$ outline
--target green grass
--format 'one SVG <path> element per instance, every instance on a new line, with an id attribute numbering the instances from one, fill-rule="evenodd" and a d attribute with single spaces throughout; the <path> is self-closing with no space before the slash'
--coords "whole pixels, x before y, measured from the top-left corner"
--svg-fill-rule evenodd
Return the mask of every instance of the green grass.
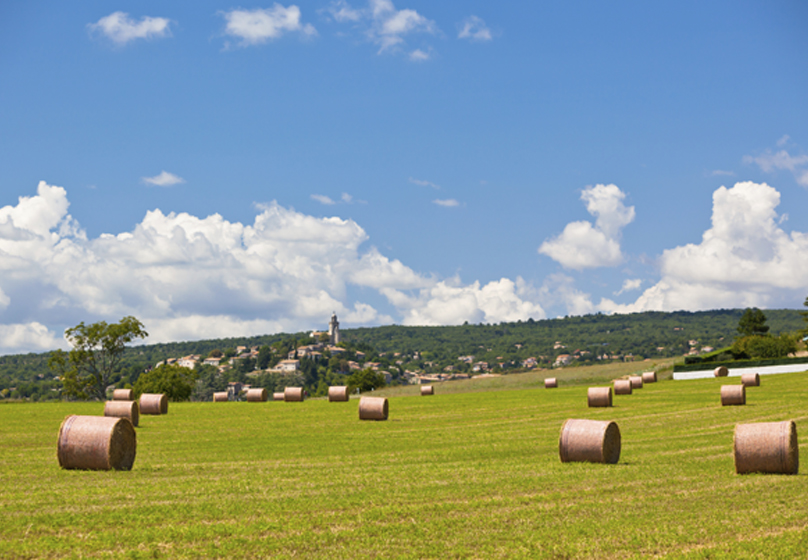
<path id="1" fill-rule="evenodd" d="M 745 407 L 720 407 L 719 386 L 739 380 L 662 381 L 616 399 L 613 409 L 587 409 L 585 384 L 576 385 L 573 372 L 568 383 L 555 390 L 523 388 L 538 382 L 539 374 L 506 381 L 510 386 L 448 394 L 452 384 L 437 385 L 435 397 L 391 396 L 388 422 L 359 422 L 356 399 L 344 404 L 312 399 L 304 403 L 171 403 L 168 416 L 141 418 L 136 464 L 131 472 L 66 471 L 57 467 L 56 442 L 59 425 L 66 414 L 102 414 L 102 403 L 7 404 L 0 407 L 0 558 L 204 558 L 208 557 L 297 558 L 799 558 L 808 552 L 808 487 L 805 476 L 734 475 L 732 452 L 733 427 L 740 422 L 796 419 L 802 447 L 808 435 L 808 373 L 762 377 L 762 387 L 748 389 Z M 618 465 L 561 464 L 558 457 L 558 431 L 566 418 L 611 419 L 619 424 L 624 441 Z"/>

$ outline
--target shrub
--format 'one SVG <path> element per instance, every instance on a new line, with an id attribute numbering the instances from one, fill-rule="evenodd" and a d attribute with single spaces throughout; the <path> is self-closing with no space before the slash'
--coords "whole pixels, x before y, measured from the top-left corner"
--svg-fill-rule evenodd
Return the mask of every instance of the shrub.
<path id="1" fill-rule="evenodd" d="M 732 352 L 735 357 L 740 359 L 749 358 L 756 359 L 779 358 L 783 358 L 797 351 L 797 342 L 794 336 L 786 334 L 782 334 L 777 337 L 757 335 L 745 336 L 735 341 L 732 348 Z"/>

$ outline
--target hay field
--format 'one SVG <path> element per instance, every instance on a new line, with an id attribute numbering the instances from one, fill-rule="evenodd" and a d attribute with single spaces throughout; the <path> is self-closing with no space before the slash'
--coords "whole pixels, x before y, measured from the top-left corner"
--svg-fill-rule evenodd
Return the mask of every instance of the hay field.
<path id="1" fill-rule="evenodd" d="M 102 414 L 104 403 L 0 404 L 0 558 L 652 558 L 803 558 L 808 550 L 808 469 L 797 476 L 734 475 L 732 449 L 735 423 L 795 419 L 805 462 L 808 436 L 808 373 L 762 377 L 761 387 L 748 389 L 746 407 L 720 407 L 719 386 L 739 379 L 656 382 L 629 396 L 616 396 L 613 409 L 586 409 L 586 385 L 441 394 L 441 384 L 432 397 L 391 396 L 388 422 L 359 422 L 357 416 L 358 400 L 332 404 L 323 399 L 296 403 L 171 403 L 168 415 L 142 417 L 134 469 L 130 472 L 60 471 L 56 458 L 57 430 L 67 413 Z M 622 453 L 618 465 L 561 463 L 558 456 L 558 432 L 566 418 L 615 419 L 622 431 Z"/>

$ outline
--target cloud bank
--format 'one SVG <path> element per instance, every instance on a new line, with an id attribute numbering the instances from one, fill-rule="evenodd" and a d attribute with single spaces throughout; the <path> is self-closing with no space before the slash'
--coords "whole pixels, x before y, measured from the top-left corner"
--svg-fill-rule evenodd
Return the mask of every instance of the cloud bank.
<path id="1" fill-rule="evenodd" d="M 20 197 L 17 205 L 0 208 L 0 352 L 42 351 L 62 344 L 60 331 L 81 321 L 116 320 L 131 314 L 143 321 L 153 342 L 305 330 L 318 326 L 335 310 L 346 326 L 390 323 L 402 318 L 410 325 L 483 320 L 499 323 L 526 314 L 539 318 L 545 316 L 540 306 L 524 299 L 527 290 L 523 282 L 505 279 L 482 286 L 478 283 L 465 286 L 456 281 L 445 282 L 417 273 L 399 261 L 389 259 L 373 247 L 362 249 L 369 237 L 355 221 L 336 218 L 315 218 L 272 203 L 261 206 L 252 225 L 228 221 L 216 214 L 202 218 L 185 213 L 166 213 L 153 209 L 130 231 L 90 239 L 68 212 L 67 190 L 41 182 L 34 196 Z M 365 301 L 350 299 L 347 292 L 351 286 L 373 291 L 394 308 L 397 318 Z"/>

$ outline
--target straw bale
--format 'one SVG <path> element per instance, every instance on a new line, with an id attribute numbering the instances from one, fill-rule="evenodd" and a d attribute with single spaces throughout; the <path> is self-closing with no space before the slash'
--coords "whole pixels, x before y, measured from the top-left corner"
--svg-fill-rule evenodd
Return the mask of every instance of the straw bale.
<path id="1" fill-rule="evenodd" d="M 729 372 L 729 370 L 724 366 L 719 366 L 714 369 L 714 377 L 724 377 L 728 376 Z"/>
<path id="2" fill-rule="evenodd" d="M 157 394 L 153 394 L 143 393 L 140 398 L 140 410 L 141 414 L 156 415 L 167 414 L 168 410 L 168 399 L 165 393 Z"/>
<path id="3" fill-rule="evenodd" d="M 349 401 L 349 395 L 347 386 L 330 386 L 328 392 L 328 398 L 329 402 L 345 402 Z"/>
<path id="4" fill-rule="evenodd" d="M 579 419 L 569 419 L 563 424 L 559 440 L 559 454 L 562 462 L 588 462 L 614 464 L 618 462 L 621 449 L 621 437 L 618 425 L 612 421 L 598 421 Z"/>
<path id="5" fill-rule="evenodd" d="M 283 392 L 274 392 L 273 395 L 273 400 L 276 401 L 284 401 L 285 399 L 285 393 Z"/>
<path id="6" fill-rule="evenodd" d="M 590 387 L 588 390 L 588 407 L 612 407 L 612 387 Z"/>
<path id="7" fill-rule="evenodd" d="M 632 384 L 630 380 L 626 379 L 619 379 L 614 381 L 614 395 L 628 395 L 632 394 Z"/>
<path id="8" fill-rule="evenodd" d="M 431 385 L 425 385 L 421 386 L 420 391 L 421 396 L 425 396 L 434 395 L 434 387 Z"/>
<path id="9" fill-rule="evenodd" d="M 558 386 L 557 378 L 547 378 L 544 380 L 544 384 L 545 388 L 557 388 Z"/>
<path id="10" fill-rule="evenodd" d="M 108 470 L 131 470 L 136 456 L 136 433 L 131 421 L 127 418 L 71 415 L 65 418 L 60 427 L 58 439 L 57 455 L 60 466 L 66 469 Z"/>
<path id="11" fill-rule="evenodd" d="M 229 396 L 227 391 L 223 391 L 219 392 L 214 392 L 213 395 L 213 402 L 228 402 L 229 400 Z"/>
<path id="12" fill-rule="evenodd" d="M 360 420 L 387 420 L 388 416 L 388 402 L 387 398 L 381 397 L 361 397 L 359 405 L 359 416 Z"/>
<path id="13" fill-rule="evenodd" d="M 741 382 L 743 386 L 748 387 L 755 387 L 760 386 L 760 375 L 757 373 L 745 373 L 747 374 L 742 374 L 741 378 Z"/>
<path id="14" fill-rule="evenodd" d="M 268 398 L 268 391 L 264 388 L 252 388 L 246 391 L 246 398 L 247 402 L 266 402 Z"/>
<path id="15" fill-rule="evenodd" d="M 108 401 L 105 403 L 104 416 L 108 417 L 128 418 L 134 427 L 137 427 L 139 423 L 139 405 L 137 401 Z"/>
<path id="16" fill-rule="evenodd" d="M 112 400 L 117 401 L 134 401 L 133 389 L 115 389 L 113 392 Z"/>
<path id="17" fill-rule="evenodd" d="M 642 379 L 644 383 L 653 383 L 657 382 L 657 378 L 656 373 L 655 371 L 649 371 L 651 372 L 646 372 L 642 373 Z"/>
<path id="18" fill-rule="evenodd" d="M 745 386 L 741 385 L 723 385 L 720 392 L 722 406 L 741 405 L 745 405 Z"/>
<path id="19" fill-rule="evenodd" d="M 632 386 L 632 389 L 642 389 L 643 387 L 643 378 L 640 376 L 629 376 L 629 380 Z"/>
<path id="20" fill-rule="evenodd" d="M 304 399 L 304 393 L 302 387 L 286 387 L 284 391 L 284 400 L 287 402 L 302 402 Z"/>
<path id="21" fill-rule="evenodd" d="M 743 474 L 755 472 L 779 474 L 798 474 L 799 463 L 796 425 L 793 420 L 779 422 L 768 422 L 736 425 L 734 436 L 734 458 L 736 473 Z"/>

